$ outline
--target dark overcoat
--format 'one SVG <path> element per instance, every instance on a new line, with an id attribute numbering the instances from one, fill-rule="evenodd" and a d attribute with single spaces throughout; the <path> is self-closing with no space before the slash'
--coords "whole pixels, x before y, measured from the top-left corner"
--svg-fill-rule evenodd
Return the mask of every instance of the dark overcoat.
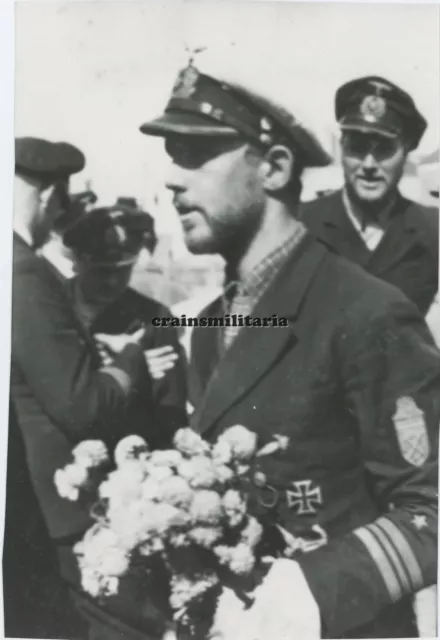
<path id="1" fill-rule="evenodd" d="M 51 537 L 55 539 L 69 538 L 85 530 L 91 523 L 87 512 L 80 506 L 59 497 L 54 484 L 54 472 L 71 461 L 71 450 L 80 441 L 91 438 L 101 438 L 111 445 L 127 434 L 127 409 L 130 392 L 145 385 L 147 370 L 143 350 L 133 345 L 126 348 L 111 367 L 99 369 L 100 359 L 94 343 L 75 314 L 64 284 L 48 262 L 36 256 L 30 247 L 18 237 L 14 236 L 12 299 L 11 385 L 11 395 L 24 442 L 31 480 L 42 509 Z"/>

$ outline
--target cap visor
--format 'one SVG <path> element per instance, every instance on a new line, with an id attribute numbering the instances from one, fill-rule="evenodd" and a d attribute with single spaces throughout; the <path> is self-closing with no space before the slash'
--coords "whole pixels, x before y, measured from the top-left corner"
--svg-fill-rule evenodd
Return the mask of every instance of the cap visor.
<path id="1" fill-rule="evenodd" d="M 165 136 L 169 134 L 193 135 L 208 136 L 237 137 L 239 134 L 235 129 L 217 124 L 210 119 L 197 114 L 173 112 L 174 113 L 166 113 L 153 121 L 147 122 L 140 126 L 140 131 L 145 134 L 155 136 Z"/>
<path id="2" fill-rule="evenodd" d="M 400 135 L 396 132 L 393 132 L 382 128 L 372 123 L 372 124 L 363 122 L 361 123 L 355 123 L 343 124 L 339 126 L 342 131 L 358 131 L 364 133 L 374 133 L 383 137 L 390 139 L 395 139 Z"/>

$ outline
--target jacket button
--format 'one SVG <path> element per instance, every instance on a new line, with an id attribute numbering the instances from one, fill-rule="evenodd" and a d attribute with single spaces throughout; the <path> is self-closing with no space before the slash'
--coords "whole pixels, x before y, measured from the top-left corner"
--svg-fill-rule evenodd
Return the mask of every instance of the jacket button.
<path id="1" fill-rule="evenodd" d="M 267 479 L 266 475 L 262 472 L 260 471 L 256 471 L 258 472 L 255 472 L 253 480 L 256 487 L 261 487 L 259 488 L 265 487 L 267 483 Z"/>

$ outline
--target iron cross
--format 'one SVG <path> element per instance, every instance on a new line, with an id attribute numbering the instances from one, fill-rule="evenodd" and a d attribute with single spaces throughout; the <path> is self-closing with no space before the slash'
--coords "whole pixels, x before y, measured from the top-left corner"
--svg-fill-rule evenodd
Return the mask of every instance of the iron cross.
<path id="1" fill-rule="evenodd" d="M 312 480 L 293 481 L 293 489 L 286 490 L 286 497 L 289 508 L 296 508 L 297 515 L 316 514 L 316 509 L 314 505 L 322 505 L 322 497 L 321 488 L 319 487 L 312 488 Z"/>

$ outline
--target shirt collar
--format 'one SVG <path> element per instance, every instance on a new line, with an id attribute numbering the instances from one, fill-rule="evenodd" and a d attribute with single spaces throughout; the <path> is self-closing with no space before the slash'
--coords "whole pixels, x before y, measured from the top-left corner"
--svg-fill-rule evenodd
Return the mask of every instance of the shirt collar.
<path id="1" fill-rule="evenodd" d="M 398 202 L 400 193 L 398 193 L 396 198 L 382 211 L 380 216 L 377 220 L 371 219 L 366 216 L 359 216 L 355 210 L 351 202 L 346 189 L 344 188 L 342 192 L 342 198 L 345 210 L 348 217 L 357 231 L 362 234 L 365 231 L 366 227 L 371 227 L 383 230 L 385 230 L 389 223 L 390 219 L 396 211 L 396 203 Z"/>
<path id="2" fill-rule="evenodd" d="M 242 295 L 252 297 L 258 296 L 270 283 L 277 274 L 285 261 L 294 249 L 301 241 L 307 233 L 305 226 L 299 220 L 296 226 L 288 236 L 267 254 L 250 272 L 240 279 L 234 276 L 234 272 L 230 270 L 226 272 L 226 279 L 224 291 L 226 297 L 233 297 L 237 290 Z"/>

